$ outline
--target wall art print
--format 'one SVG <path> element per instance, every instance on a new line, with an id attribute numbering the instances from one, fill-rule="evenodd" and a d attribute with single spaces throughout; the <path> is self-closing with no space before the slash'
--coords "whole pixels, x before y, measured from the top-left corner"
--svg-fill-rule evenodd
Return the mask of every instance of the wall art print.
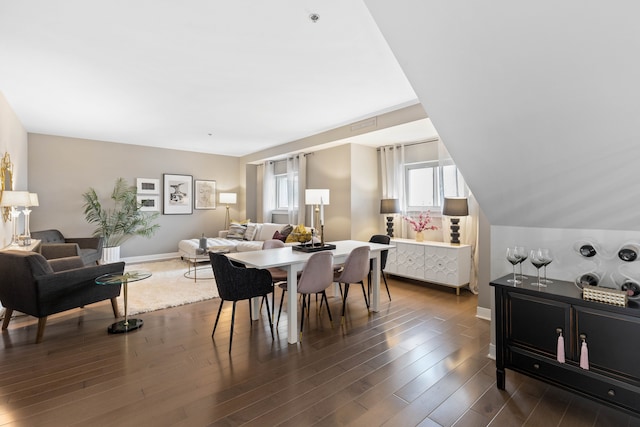
<path id="1" fill-rule="evenodd" d="M 216 209 L 216 180 L 194 180 L 194 209 Z"/>
<path id="2" fill-rule="evenodd" d="M 193 206 L 191 199 L 193 193 L 192 186 L 192 175 L 168 174 L 163 174 L 163 214 L 167 215 L 180 214 L 193 214 L 192 206 Z"/>

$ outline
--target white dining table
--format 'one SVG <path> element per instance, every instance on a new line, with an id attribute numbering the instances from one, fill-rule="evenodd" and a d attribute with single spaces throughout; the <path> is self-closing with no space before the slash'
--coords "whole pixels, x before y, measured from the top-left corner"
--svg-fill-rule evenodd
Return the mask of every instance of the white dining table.
<path id="1" fill-rule="evenodd" d="M 256 251 L 230 253 L 225 255 L 230 259 L 249 267 L 263 269 L 274 267 L 279 267 L 286 271 L 288 277 L 287 281 L 288 289 L 287 297 L 288 319 L 288 343 L 293 344 L 298 343 L 297 318 L 298 309 L 297 304 L 297 273 L 303 269 L 305 264 L 313 253 L 309 253 L 295 250 L 290 247 L 279 248 Z M 352 240 L 329 242 L 337 247 L 331 250 L 335 264 L 343 263 L 352 250 L 361 246 L 369 246 L 374 274 L 372 274 L 372 292 L 370 304 L 370 310 L 375 312 L 379 311 L 380 282 L 380 255 L 383 250 L 387 250 L 394 247 L 393 245 L 382 244 Z M 255 307 L 252 311 L 252 319 L 258 318 L 258 311 Z"/>

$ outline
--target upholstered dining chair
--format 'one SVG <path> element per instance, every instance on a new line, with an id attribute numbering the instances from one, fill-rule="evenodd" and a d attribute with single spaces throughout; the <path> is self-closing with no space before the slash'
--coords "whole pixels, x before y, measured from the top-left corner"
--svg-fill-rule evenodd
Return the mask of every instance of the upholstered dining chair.
<path id="1" fill-rule="evenodd" d="M 231 262 L 225 255 L 217 253 L 209 252 L 210 259 L 219 295 L 221 299 L 212 334 L 212 338 L 215 333 L 222 309 L 224 301 L 232 301 L 233 303 L 229 344 L 229 353 L 231 353 L 234 325 L 236 305 L 237 301 L 246 300 L 260 296 L 266 299 L 267 295 L 273 292 L 272 278 L 268 271 L 254 268 L 244 268 L 235 266 Z M 272 339 L 274 339 L 273 328 L 269 306 L 270 305 L 266 304 L 269 323 Z"/>
<path id="2" fill-rule="evenodd" d="M 369 259 L 370 255 L 370 250 L 369 246 L 362 246 L 356 248 L 347 256 L 342 269 L 334 272 L 333 282 L 346 285 L 343 292 L 342 320 L 344 321 L 346 302 L 350 284 L 359 283 L 362 287 L 363 294 L 367 308 L 369 310 L 369 303 L 365 289 L 364 280 L 368 275 L 370 267 Z"/>
<path id="3" fill-rule="evenodd" d="M 380 270 L 386 289 L 388 296 L 390 302 L 391 300 L 390 293 L 386 277 L 384 272 L 388 255 L 388 250 L 383 250 L 380 254 Z M 373 235 L 369 241 L 370 243 L 389 244 L 390 242 L 390 236 L 386 235 Z M 368 295 L 370 295 L 371 283 L 371 276 L 373 272 L 373 260 L 370 260 L 370 269 L 368 277 Z"/>
<path id="4" fill-rule="evenodd" d="M 310 298 L 312 294 L 322 294 L 320 305 L 321 307 L 323 300 L 326 305 L 329 321 L 332 322 L 332 318 L 330 309 L 325 290 L 333 283 L 333 253 L 328 252 L 315 252 L 307 261 L 298 282 L 297 290 L 299 294 L 302 294 L 302 308 L 300 328 L 300 341 L 302 338 L 305 313 L 305 308 L 309 312 L 311 302 Z"/>

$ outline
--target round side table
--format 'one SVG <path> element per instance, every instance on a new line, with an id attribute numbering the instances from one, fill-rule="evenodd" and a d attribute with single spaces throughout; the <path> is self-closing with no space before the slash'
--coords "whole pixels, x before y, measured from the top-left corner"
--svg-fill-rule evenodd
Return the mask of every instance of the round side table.
<path id="1" fill-rule="evenodd" d="M 126 333 L 130 331 L 135 330 L 143 326 L 143 319 L 128 319 L 128 283 L 143 280 L 152 276 L 151 272 L 144 270 L 127 271 L 123 274 L 108 274 L 102 275 L 95 279 L 95 283 L 99 285 L 122 285 L 124 294 L 124 320 L 116 322 L 107 328 L 109 333 Z"/>

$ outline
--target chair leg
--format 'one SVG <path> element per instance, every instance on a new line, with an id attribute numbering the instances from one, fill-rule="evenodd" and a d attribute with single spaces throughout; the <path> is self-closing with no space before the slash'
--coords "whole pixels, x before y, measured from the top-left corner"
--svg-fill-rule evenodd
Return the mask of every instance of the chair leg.
<path id="1" fill-rule="evenodd" d="M 36 339 L 36 343 L 40 343 L 42 341 L 45 327 L 46 326 L 47 316 L 45 316 L 38 319 L 38 326 Z"/>
<path id="2" fill-rule="evenodd" d="M 283 289 L 282 291 L 280 304 L 279 308 L 278 315 L 276 323 L 276 327 L 278 326 L 282 308 L 284 300 L 284 295 L 285 297 L 286 290 Z"/>
<path id="3" fill-rule="evenodd" d="M 365 290 L 365 286 L 363 282 L 364 281 L 360 281 L 361 286 L 362 284 L 362 289 L 365 302 L 368 310 L 369 308 L 369 304 L 366 291 Z"/>
<path id="4" fill-rule="evenodd" d="M 328 314 L 328 316 L 331 323 L 332 321 L 332 317 L 326 294 L 326 292 L 324 291 L 322 291 L 322 295 L 321 304 L 322 306 L 322 301 L 324 298 L 324 302 L 325 301 Z"/>
<path id="5" fill-rule="evenodd" d="M 273 340 L 274 340 L 273 323 L 271 315 L 271 312 L 269 306 L 268 301 L 268 299 L 266 304 L 267 310 L 268 320 L 270 328 L 272 339 Z M 267 295 L 265 295 L 264 294 L 263 299 L 267 299 Z"/>
<path id="6" fill-rule="evenodd" d="M 344 321 L 345 314 L 346 300 L 348 295 L 349 287 L 349 283 L 345 283 L 345 288 L 343 296 L 342 319 Z"/>
<path id="7" fill-rule="evenodd" d="M 231 322 L 230 334 L 229 349 L 229 353 L 231 353 L 232 343 L 234 327 L 235 313 L 236 309 L 236 305 L 237 301 L 233 301 L 232 317 Z"/>
<path id="8" fill-rule="evenodd" d="M 381 272 L 385 285 L 388 296 L 390 302 L 391 300 L 391 298 L 389 289 L 386 277 L 384 273 L 384 271 Z"/>
<path id="9" fill-rule="evenodd" d="M 117 298 L 111 298 L 111 303 L 114 316 L 116 319 L 119 315 L 118 311 L 118 307 Z"/>
<path id="10" fill-rule="evenodd" d="M 220 316 L 222 308 L 222 306 L 224 302 L 224 300 L 221 300 L 220 303 L 218 312 L 216 318 L 212 334 L 212 338 L 214 336 L 218 323 Z"/>
<path id="11" fill-rule="evenodd" d="M 306 295 L 303 294 L 302 297 L 302 306 L 301 319 L 300 328 L 299 339 L 302 340 L 303 327 L 305 315 L 305 310 L 306 302 L 307 300 Z M 309 302 L 310 304 L 310 300 L 309 298 Z"/>
<path id="12" fill-rule="evenodd" d="M 14 310 L 9 308 L 5 308 L 5 312 L 3 321 L 2 326 L 2 330 L 6 330 L 8 326 L 12 316 L 12 314 Z"/>

